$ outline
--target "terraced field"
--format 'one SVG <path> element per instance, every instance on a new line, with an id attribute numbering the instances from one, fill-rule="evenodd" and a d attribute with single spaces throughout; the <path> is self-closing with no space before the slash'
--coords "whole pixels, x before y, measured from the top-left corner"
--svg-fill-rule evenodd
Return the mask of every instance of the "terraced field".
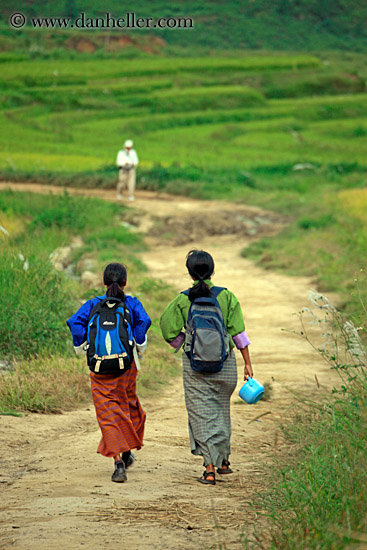
<path id="1" fill-rule="evenodd" d="M 207 172 L 229 171 L 233 182 L 244 179 L 241 171 L 310 162 L 320 164 L 354 163 L 363 164 L 366 157 L 367 100 L 364 77 L 358 71 L 346 72 L 343 66 L 329 65 L 314 56 L 256 55 L 252 57 L 161 58 L 93 60 L 67 60 L 17 61 L 7 56 L 0 79 L 1 101 L 0 169 L 7 172 L 70 174 L 84 172 L 112 170 L 117 150 L 126 137 L 133 138 L 141 158 L 141 174 L 155 166 L 162 166 L 171 171 L 169 179 L 177 179 L 177 168 L 185 169 L 179 179 L 185 179 L 185 172 L 194 169 Z M 207 176 L 195 177 L 187 173 L 187 179 L 208 180 Z"/>

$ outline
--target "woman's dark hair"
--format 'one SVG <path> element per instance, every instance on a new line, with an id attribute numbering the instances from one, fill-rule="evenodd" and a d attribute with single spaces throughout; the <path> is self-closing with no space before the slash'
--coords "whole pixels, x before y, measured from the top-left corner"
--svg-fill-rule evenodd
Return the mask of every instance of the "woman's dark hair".
<path id="1" fill-rule="evenodd" d="M 204 281 L 204 279 L 210 279 L 214 271 L 214 260 L 210 254 L 202 250 L 192 250 L 187 253 L 186 266 L 190 275 L 195 280 L 199 281 L 190 289 L 189 296 L 190 302 L 197 298 L 210 296 L 210 288 Z"/>
<path id="2" fill-rule="evenodd" d="M 106 266 L 104 271 L 103 278 L 104 283 L 107 287 L 107 297 L 113 297 L 118 298 L 122 300 L 126 297 L 121 287 L 126 285 L 127 277 L 127 269 L 123 264 L 119 263 L 111 263 Z"/>

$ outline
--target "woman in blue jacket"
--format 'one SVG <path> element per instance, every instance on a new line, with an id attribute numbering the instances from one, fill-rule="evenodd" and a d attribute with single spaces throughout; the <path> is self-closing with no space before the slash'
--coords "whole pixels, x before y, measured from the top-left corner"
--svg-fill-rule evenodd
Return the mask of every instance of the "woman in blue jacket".
<path id="1" fill-rule="evenodd" d="M 115 467 L 112 477 L 112 481 L 123 482 L 127 479 L 125 470 L 134 462 L 132 450 L 142 448 L 146 415 L 140 404 L 136 391 L 137 367 L 134 360 L 131 367 L 122 374 L 118 373 L 104 374 L 90 371 L 92 397 L 95 405 L 97 419 L 102 432 L 102 438 L 96 451 L 104 456 L 114 458 Z M 131 325 L 138 352 L 143 353 L 146 347 L 146 334 L 151 324 L 151 320 L 145 311 L 142 304 L 136 297 L 125 295 L 124 290 L 127 280 L 127 271 L 125 265 L 118 263 L 111 263 L 105 269 L 103 276 L 104 283 L 107 288 L 106 294 L 87 301 L 67 322 L 72 334 L 74 347 L 77 353 L 83 353 L 87 337 L 88 320 L 94 307 L 106 297 L 118 298 L 123 300 L 130 313 Z"/>

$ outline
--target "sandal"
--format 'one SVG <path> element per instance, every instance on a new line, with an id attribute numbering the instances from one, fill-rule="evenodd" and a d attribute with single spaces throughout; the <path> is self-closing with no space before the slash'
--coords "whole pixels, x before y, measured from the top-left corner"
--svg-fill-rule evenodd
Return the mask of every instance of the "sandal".
<path id="1" fill-rule="evenodd" d="M 229 474 L 233 473 L 233 470 L 228 466 L 230 466 L 230 462 L 227 460 L 223 460 L 222 462 L 222 466 L 219 468 L 217 468 L 217 473 L 222 474 Z"/>
<path id="2" fill-rule="evenodd" d="M 215 472 L 210 472 L 204 471 L 202 477 L 196 479 L 200 482 L 200 483 L 214 485 L 216 484 L 215 477 Z M 210 475 L 213 479 L 212 480 L 208 479 L 207 479 Z"/>

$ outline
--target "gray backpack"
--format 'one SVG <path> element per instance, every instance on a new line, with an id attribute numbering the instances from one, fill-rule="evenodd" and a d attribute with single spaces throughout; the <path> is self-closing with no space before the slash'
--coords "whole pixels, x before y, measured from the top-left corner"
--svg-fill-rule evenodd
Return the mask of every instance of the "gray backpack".
<path id="1" fill-rule="evenodd" d="M 186 325 L 184 351 L 189 359 L 192 369 L 201 373 L 216 373 L 222 370 L 223 364 L 229 353 L 229 336 L 225 326 L 222 312 L 218 302 L 217 297 L 224 288 L 220 287 L 211 287 L 211 297 L 204 297 L 196 298 L 191 304 Z M 182 293 L 188 296 L 190 288 Z"/>

